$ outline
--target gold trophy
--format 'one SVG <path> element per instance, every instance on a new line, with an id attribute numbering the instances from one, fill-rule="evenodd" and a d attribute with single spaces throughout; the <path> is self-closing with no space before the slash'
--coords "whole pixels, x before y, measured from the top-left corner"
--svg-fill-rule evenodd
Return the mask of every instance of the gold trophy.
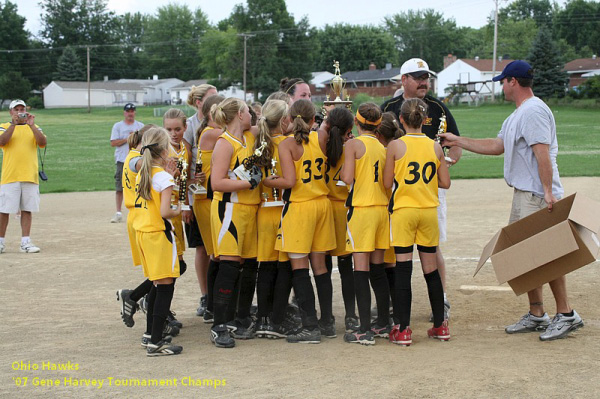
<path id="1" fill-rule="evenodd" d="M 270 207 L 283 206 L 285 202 L 281 201 L 279 189 L 275 188 L 272 188 L 272 196 L 273 200 L 269 201 L 269 197 L 267 193 L 263 193 L 263 197 L 264 201 L 262 204 L 263 207 Z M 270 175 L 275 177 L 276 173 L 276 168 L 277 160 L 273 158 L 271 161 Z"/>
<path id="2" fill-rule="evenodd" d="M 440 122 L 437 133 L 436 138 L 439 144 L 442 145 L 442 150 L 443 150 L 444 156 L 446 161 L 452 163 L 452 158 L 448 157 L 446 154 L 447 148 L 443 146 L 442 144 L 443 140 L 442 138 L 438 136 L 441 133 L 446 133 L 447 129 L 447 125 L 446 116 L 444 113 L 440 118 Z"/>
<path id="3" fill-rule="evenodd" d="M 177 191 L 176 196 L 176 203 L 171 206 L 175 210 L 177 207 L 177 203 L 181 205 L 181 210 L 190 210 L 190 206 L 185 204 L 185 201 L 187 193 L 187 169 L 188 165 L 185 159 L 179 158 L 177 166 L 180 172 L 180 174 L 176 182 Z"/>
<path id="4" fill-rule="evenodd" d="M 262 141 L 260 147 L 256 149 L 252 155 L 243 160 L 241 165 L 240 165 L 233 171 L 238 178 L 242 180 L 250 181 L 250 171 L 255 164 L 259 157 L 261 157 L 264 150 L 267 146 L 267 141 Z"/>
<path id="5" fill-rule="evenodd" d="M 189 185 L 189 190 L 194 194 L 207 194 L 207 189 L 199 183 L 198 184 L 194 183 Z M 202 171 L 203 163 L 202 163 L 200 151 L 198 151 L 196 163 L 196 173 L 201 173 Z"/>
<path id="6" fill-rule="evenodd" d="M 332 101 L 329 100 L 329 94 L 326 95 L 326 101 L 322 102 L 325 107 L 330 106 L 345 106 L 350 109 L 352 102 L 347 94 L 346 96 L 346 100 L 343 100 L 343 92 L 346 86 L 346 82 L 341 76 L 339 61 L 334 61 L 335 75 L 331 80 L 330 84 L 333 91 L 335 95 L 335 99 Z"/>

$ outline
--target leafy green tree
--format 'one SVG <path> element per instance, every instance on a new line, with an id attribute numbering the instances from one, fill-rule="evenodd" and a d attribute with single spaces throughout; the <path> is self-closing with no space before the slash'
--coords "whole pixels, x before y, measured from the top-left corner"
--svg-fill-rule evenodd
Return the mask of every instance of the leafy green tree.
<path id="1" fill-rule="evenodd" d="M 124 60 L 120 70 L 116 71 L 116 75 L 120 77 L 137 78 L 142 78 L 147 77 L 150 71 L 147 71 L 147 54 L 142 43 L 144 40 L 147 29 L 149 16 L 137 12 L 135 13 L 126 13 L 117 17 L 117 36 L 122 46 L 115 49 L 119 52 L 119 57 Z"/>
<path id="2" fill-rule="evenodd" d="M 80 59 L 73 47 L 67 46 L 63 51 L 62 55 L 58 58 L 57 71 L 54 76 L 55 80 L 70 81 L 81 81 L 86 80 L 86 72 L 85 68 L 82 64 Z"/>
<path id="3" fill-rule="evenodd" d="M 242 74 L 243 53 L 239 51 L 237 31 L 233 27 L 229 26 L 225 31 L 217 29 L 211 29 L 206 32 L 200 42 L 199 55 L 201 62 L 201 67 L 207 77 L 211 78 L 209 83 L 214 85 L 220 90 L 225 89 L 233 83 L 239 81 Z"/>
<path id="4" fill-rule="evenodd" d="M 506 21 L 506 20 L 521 21 L 532 19 L 536 22 L 537 26 L 542 26 L 551 27 L 554 10 L 553 4 L 548 0 L 517 0 L 505 7 L 499 10 L 499 20 Z"/>
<path id="5" fill-rule="evenodd" d="M 579 86 L 579 91 L 580 95 L 587 98 L 591 98 L 600 99 L 600 75 L 597 75 L 587 79 L 584 83 Z"/>
<path id="6" fill-rule="evenodd" d="M 398 52 L 395 47 L 394 37 L 388 32 L 380 27 L 364 25 L 337 24 L 328 25 L 316 32 L 316 38 L 320 45 L 315 70 L 333 71 L 332 65 L 334 60 L 339 61 L 342 71 L 352 71 L 368 69 L 369 63 L 374 62 L 380 69 L 387 63 L 398 64 Z"/>
<path id="7" fill-rule="evenodd" d="M 22 76 L 21 72 L 11 71 L 0 75 L 0 105 L 7 99 L 24 98 L 30 97 L 31 87 L 30 81 Z"/>
<path id="8" fill-rule="evenodd" d="M 0 3 L 0 43 L 2 43 L 2 49 L 9 50 L 19 50 L 28 49 L 29 45 L 28 40 L 28 32 L 24 29 L 26 19 L 17 13 L 17 5 L 8 1 Z M 20 71 L 22 62 L 25 57 L 24 53 L 0 53 L 0 75 L 10 71 Z"/>
<path id="9" fill-rule="evenodd" d="M 563 97 L 565 94 L 565 90 L 568 79 L 566 72 L 562 71 L 563 65 L 558 49 L 552 39 L 550 31 L 542 27 L 533 43 L 528 59 L 533 67 L 535 76 L 533 90 L 535 95 L 542 98 L 557 97 Z"/>
<path id="10" fill-rule="evenodd" d="M 564 8 L 555 13 L 554 24 L 558 38 L 564 38 L 568 44 L 572 46 L 578 51 L 587 46 L 597 55 L 600 51 L 600 2 L 580 0 L 571 0 L 566 3 Z M 587 57 L 591 57 L 590 53 Z"/>

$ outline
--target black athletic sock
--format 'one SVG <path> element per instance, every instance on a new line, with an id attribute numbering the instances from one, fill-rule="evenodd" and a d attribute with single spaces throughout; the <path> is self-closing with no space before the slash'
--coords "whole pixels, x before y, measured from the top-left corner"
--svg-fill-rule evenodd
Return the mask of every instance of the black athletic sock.
<path id="1" fill-rule="evenodd" d="M 258 305 L 257 318 L 266 317 L 272 312 L 273 306 L 274 285 L 277 274 L 277 261 L 273 262 L 260 262 L 258 271 L 257 286 L 256 290 L 257 292 L 257 303 Z"/>
<path id="2" fill-rule="evenodd" d="M 136 302 L 140 300 L 143 296 L 149 293 L 151 288 L 153 284 L 148 278 L 133 290 L 129 298 Z"/>
<path id="3" fill-rule="evenodd" d="M 389 286 L 384 266 L 384 264 L 370 264 L 370 278 L 376 301 L 378 314 L 378 318 L 377 322 L 380 327 L 389 325 L 389 311 L 390 295 Z"/>
<path id="4" fill-rule="evenodd" d="M 147 315 L 146 313 L 147 322 L 146 333 L 151 334 L 152 330 L 153 319 L 153 315 L 155 303 L 156 293 L 156 288 L 152 282 L 150 282 L 151 284 L 150 290 L 147 297 Z"/>
<path id="5" fill-rule="evenodd" d="M 226 322 L 234 321 L 237 312 L 239 299 L 241 279 L 241 264 L 240 266 L 240 272 L 235 283 L 234 288 L 232 293 L 232 297 L 229 303 L 225 314 L 225 318 Z"/>
<path id="6" fill-rule="evenodd" d="M 214 311 L 214 319 L 213 326 L 214 326 L 228 322 L 227 317 L 227 312 L 229 305 L 233 305 L 234 308 L 236 304 L 231 304 L 240 272 L 240 263 L 235 261 L 227 260 L 222 260 L 219 266 L 219 270 L 215 280 L 213 293 L 214 297 L 214 301 L 213 305 Z"/>
<path id="7" fill-rule="evenodd" d="M 170 307 L 174 292 L 175 283 L 169 284 L 160 284 L 156 286 L 156 297 L 153 312 L 153 321 L 152 325 L 151 342 L 156 345 L 162 338 L 164 326 Z"/>
<path id="8" fill-rule="evenodd" d="M 385 268 L 386 276 L 388 280 L 388 286 L 389 284 L 391 302 L 392 302 L 394 324 L 398 324 L 399 322 L 398 314 L 399 310 L 399 306 L 397 302 L 395 291 L 395 266 L 390 268 Z"/>
<path id="9" fill-rule="evenodd" d="M 182 258 L 180 261 L 179 259 L 180 276 L 180 277 L 185 273 L 187 269 L 187 265 L 185 261 Z"/>
<path id="10" fill-rule="evenodd" d="M 325 324 L 329 324 L 332 320 L 332 310 L 333 288 L 331 279 L 331 275 L 329 273 L 325 273 L 320 275 L 314 276 L 315 283 L 319 300 L 321 320 L 321 322 Z"/>
<path id="11" fill-rule="evenodd" d="M 437 269 L 432 272 L 424 275 L 427 285 L 429 297 L 434 319 L 434 327 L 440 327 L 444 320 L 444 307 L 443 288 L 440 276 Z"/>
<path id="12" fill-rule="evenodd" d="M 371 329 L 371 293 L 369 283 L 369 272 L 365 271 L 359 271 L 355 270 L 353 273 L 354 283 L 360 321 L 360 332 L 363 333 Z"/>
<path id="13" fill-rule="evenodd" d="M 293 270 L 292 274 L 293 276 L 292 281 L 298 304 L 301 310 L 302 320 L 303 326 L 309 329 L 313 329 L 317 327 L 318 323 L 316 315 L 315 300 L 314 292 L 308 269 L 299 269 L 297 270 Z"/>
<path id="14" fill-rule="evenodd" d="M 342 293 L 345 310 L 345 317 L 356 317 L 356 300 L 352 262 L 352 255 L 337 258 L 338 264 L 338 268 L 340 275 Z"/>
<path id="15" fill-rule="evenodd" d="M 279 262 L 277 266 L 277 273 L 275 281 L 273 299 L 272 322 L 279 325 L 283 322 L 285 315 L 285 311 L 287 307 L 292 286 L 292 270 L 290 261 Z"/>
<path id="16" fill-rule="evenodd" d="M 215 280 L 219 270 L 219 262 L 210 258 L 207 274 L 207 310 L 211 312 L 213 311 L 214 287 Z"/>
<path id="17" fill-rule="evenodd" d="M 407 261 L 397 261 L 395 269 L 395 296 L 394 313 L 397 318 L 400 325 L 400 330 L 402 331 L 410 325 L 412 298 L 411 279 L 413 267 L 413 260 Z M 395 308 L 397 304 L 399 308 Z"/>
<path id="18" fill-rule="evenodd" d="M 250 312 L 256 288 L 258 267 L 258 262 L 254 259 L 246 259 L 245 258 L 240 277 L 240 287 L 237 311 L 237 317 L 244 319 L 250 317 Z"/>
<path id="19" fill-rule="evenodd" d="M 574 316 L 574 312 L 572 309 L 571 312 L 567 313 L 560 313 L 563 315 L 568 317 L 572 317 Z"/>
<path id="20" fill-rule="evenodd" d="M 331 276 L 333 268 L 333 263 L 332 256 L 327 254 L 325 257 L 325 263 L 327 271 L 327 273 Z"/>

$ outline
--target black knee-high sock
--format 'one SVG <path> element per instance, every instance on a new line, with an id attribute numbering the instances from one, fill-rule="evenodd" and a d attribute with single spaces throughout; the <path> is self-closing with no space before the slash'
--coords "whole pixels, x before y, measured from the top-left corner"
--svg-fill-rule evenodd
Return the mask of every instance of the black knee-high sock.
<path id="1" fill-rule="evenodd" d="M 394 315 L 398 318 L 398 322 L 400 325 L 400 330 L 402 331 L 410 325 L 411 311 L 412 298 L 411 279 L 413 267 L 413 263 L 411 259 L 408 261 L 397 261 L 395 269 L 395 292 Z M 398 308 L 395 307 L 397 303 Z"/>
<path id="2" fill-rule="evenodd" d="M 131 299 L 136 302 L 149 292 L 153 284 L 149 279 L 147 279 L 134 289 L 130 296 Z"/>
<path id="3" fill-rule="evenodd" d="M 210 258 L 207 274 L 207 309 L 211 312 L 213 311 L 214 287 L 215 280 L 219 270 L 219 262 Z"/>
<path id="4" fill-rule="evenodd" d="M 331 276 L 333 268 L 333 263 L 332 256 L 330 255 L 326 255 L 325 258 L 325 264 L 327 269 L 327 273 Z"/>
<path id="5" fill-rule="evenodd" d="M 430 302 L 434 318 L 434 327 L 440 327 L 444 320 L 444 307 L 443 288 L 440 275 L 437 269 L 432 272 L 424 275 L 427 284 L 429 297 Z"/>
<path id="6" fill-rule="evenodd" d="M 241 276 L 241 264 L 240 266 L 240 273 L 235 283 L 233 291 L 231 300 L 228 305 L 227 308 L 225 320 L 229 322 L 235 319 L 236 314 L 238 307 L 239 296 L 240 292 Z"/>
<path id="7" fill-rule="evenodd" d="M 180 260 L 179 261 L 180 277 L 185 273 L 187 269 L 187 265 L 185 261 L 182 259 Z"/>
<path id="8" fill-rule="evenodd" d="M 241 319 L 245 319 L 249 317 L 257 282 L 258 262 L 254 259 L 245 259 L 240 276 L 240 287 L 238 303 L 237 316 Z"/>
<path id="9" fill-rule="evenodd" d="M 213 310 L 214 308 L 214 319 L 213 326 L 226 323 L 227 321 L 227 310 L 232 301 L 237 282 L 240 272 L 240 264 L 241 263 L 229 260 L 222 260 L 219 266 L 219 270 L 215 280 L 213 293 L 214 297 Z"/>
<path id="10" fill-rule="evenodd" d="M 156 286 L 156 297 L 153 312 L 153 318 L 151 338 L 151 342 L 154 344 L 158 343 L 162 338 L 163 331 L 167 315 L 169 311 L 174 292 L 175 283 L 169 284 L 160 284 Z"/>
<path id="11" fill-rule="evenodd" d="M 314 276 L 319 301 L 321 316 L 321 323 L 327 324 L 331 322 L 333 316 L 332 313 L 332 308 L 333 288 L 330 274 L 326 272 L 326 273 L 316 276 Z"/>
<path id="12" fill-rule="evenodd" d="M 318 321 L 316 316 L 315 299 L 314 293 L 308 269 L 300 269 L 292 271 L 293 276 L 292 281 L 298 304 L 301 310 L 303 326 L 309 329 L 313 329 L 317 327 Z"/>
<path id="13" fill-rule="evenodd" d="M 353 273 L 354 283 L 360 321 L 360 332 L 365 332 L 371 329 L 371 316 L 370 312 L 371 304 L 371 293 L 369 283 L 369 272 L 365 271 L 359 271 L 355 270 Z"/>
<path id="14" fill-rule="evenodd" d="M 292 270 L 290 261 L 279 262 L 277 266 L 277 273 L 274 287 L 272 319 L 274 324 L 280 324 L 283 322 L 292 286 Z"/>
<path id="15" fill-rule="evenodd" d="M 257 281 L 257 302 L 258 306 L 257 317 L 259 318 L 268 316 L 272 312 L 273 306 L 274 285 L 277 274 L 277 262 L 260 262 Z"/>
<path id="16" fill-rule="evenodd" d="M 389 323 L 389 309 L 390 295 L 389 286 L 384 266 L 384 264 L 370 264 L 370 278 L 376 301 L 378 313 L 378 320 L 377 322 L 379 326 L 387 326 Z"/>
<path id="17" fill-rule="evenodd" d="M 147 322 L 146 333 L 151 335 L 152 329 L 153 319 L 153 315 L 155 303 L 156 293 L 156 288 L 151 281 L 151 285 L 150 290 L 147 297 L 147 315 L 146 313 Z"/>
<path id="18" fill-rule="evenodd" d="M 354 278 L 352 266 L 352 255 L 342 257 L 338 257 L 338 269 L 340 274 L 342 293 L 345 310 L 345 317 L 356 317 L 356 299 L 354 283 Z"/>
<path id="19" fill-rule="evenodd" d="M 390 292 L 390 296 L 392 304 L 393 310 L 393 314 L 394 324 L 398 324 L 398 318 L 397 313 L 398 305 L 396 300 L 395 289 L 395 267 L 387 268 L 386 266 L 385 270 Z"/>

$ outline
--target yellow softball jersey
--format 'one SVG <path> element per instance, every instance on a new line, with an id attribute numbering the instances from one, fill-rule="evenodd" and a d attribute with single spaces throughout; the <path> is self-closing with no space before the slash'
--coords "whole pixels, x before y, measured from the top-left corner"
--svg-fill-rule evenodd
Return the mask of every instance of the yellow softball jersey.
<path id="1" fill-rule="evenodd" d="M 393 191 L 389 206 L 389 212 L 401 208 L 430 208 L 439 206 L 438 193 L 438 185 L 437 172 L 440 162 L 435 152 L 434 141 L 421 133 L 410 133 L 399 139 L 406 143 L 406 154 L 400 159 L 395 161 Z"/>
<path id="2" fill-rule="evenodd" d="M 273 158 L 275 161 L 275 166 L 274 171 L 275 175 L 282 176 L 281 170 L 279 154 L 278 145 L 288 137 L 283 135 L 279 135 L 272 137 L 273 147 Z M 264 186 L 263 182 L 261 180 L 260 187 L 260 196 L 261 200 L 264 200 L 265 194 L 269 201 L 274 200 L 273 193 L 273 189 Z M 270 166 L 262 168 L 263 179 L 269 176 L 273 168 L 269 165 Z M 281 200 L 282 196 L 282 190 L 278 189 L 278 196 L 277 200 Z"/>
<path id="3" fill-rule="evenodd" d="M 354 182 L 351 187 L 346 203 L 348 207 L 356 206 L 361 207 L 365 206 L 388 205 L 388 200 L 386 190 L 383 183 L 383 168 L 385 164 L 386 154 L 386 149 L 373 134 L 363 134 L 354 140 L 360 140 L 365 146 L 366 150 L 363 156 L 355 161 L 355 173 Z"/>
<path id="4" fill-rule="evenodd" d="M 337 183 L 341 180 L 340 176 L 343 165 L 345 159 L 343 151 L 340 158 L 338 161 L 336 166 L 331 166 L 327 162 L 326 175 L 326 183 L 329 190 L 328 196 L 330 200 L 341 201 L 346 201 L 349 191 L 347 185 L 338 186 Z"/>
<path id="5" fill-rule="evenodd" d="M 160 212 L 161 196 L 162 191 L 169 187 L 174 186 L 173 177 L 162 168 L 157 166 L 152 166 L 152 178 L 151 199 L 147 200 L 141 197 L 139 193 L 139 188 L 140 174 L 136 178 L 136 197 L 134 203 L 134 207 L 136 212 L 136 216 L 133 222 L 133 228 L 138 232 L 172 231 L 172 226 L 170 222 L 162 217 Z"/>
<path id="6" fill-rule="evenodd" d="M 210 186 L 210 176 L 211 166 L 212 150 L 208 151 L 201 150 L 199 144 L 198 146 L 197 159 L 200 159 L 202 163 L 202 167 L 201 172 L 205 173 L 206 177 L 205 182 L 200 184 L 207 190 L 207 194 L 195 194 L 195 199 L 212 199 L 213 194 L 212 189 Z M 215 128 L 208 126 L 203 129 L 198 138 L 198 144 L 201 138 L 204 133 Z M 197 173 L 201 171 L 196 170 Z"/>
<path id="7" fill-rule="evenodd" d="M 309 139 L 308 143 L 302 143 L 303 149 L 303 153 L 300 159 L 294 162 L 296 174 L 296 184 L 290 189 L 285 189 L 283 195 L 284 200 L 288 202 L 302 202 L 311 200 L 328 194 L 329 191 L 324 177 L 326 169 L 326 157 L 323 153 L 319 144 L 318 134 L 315 130 L 309 133 Z"/>
<path id="8" fill-rule="evenodd" d="M 131 159 L 140 156 L 140 152 L 135 149 L 131 149 L 128 154 L 124 162 L 123 169 L 122 179 L 123 191 L 123 195 L 124 203 L 125 207 L 131 211 L 134 207 L 135 197 L 136 199 L 135 187 L 137 172 L 132 171 L 130 168 L 130 163 Z"/>
<path id="9" fill-rule="evenodd" d="M 254 151 L 254 145 L 255 139 L 252 133 L 249 131 L 244 132 L 243 142 L 226 131 L 219 138 L 219 140 L 223 139 L 229 142 L 233 146 L 233 151 L 228 172 L 229 179 L 236 180 L 240 180 L 233 171 L 237 167 L 242 164 L 243 160 L 252 155 Z M 256 205 L 260 203 L 260 191 L 247 189 L 242 191 L 222 193 L 224 192 L 214 191 L 213 198 L 218 201 L 237 203 L 251 205 Z"/>

